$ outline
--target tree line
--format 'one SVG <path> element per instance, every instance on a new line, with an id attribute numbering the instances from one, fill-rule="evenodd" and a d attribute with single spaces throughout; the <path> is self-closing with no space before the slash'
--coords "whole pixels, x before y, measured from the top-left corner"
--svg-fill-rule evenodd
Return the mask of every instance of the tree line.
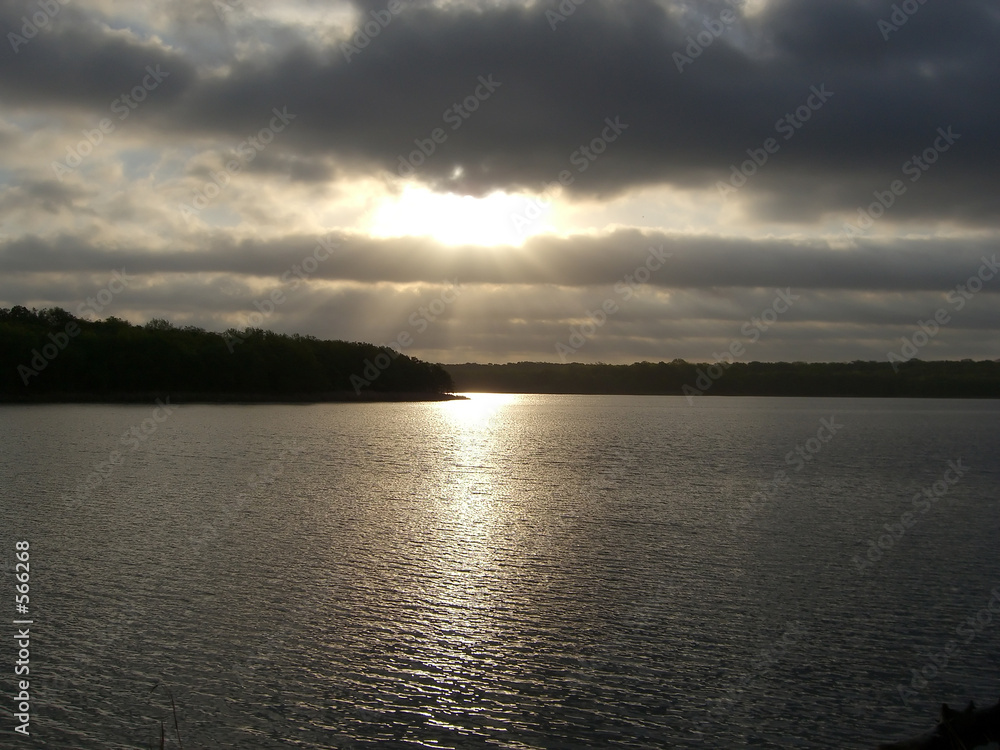
<path id="1" fill-rule="evenodd" d="M 313 400 L 363 398 L 409 394 L 440 395 L 454 390 L 450 376 L 442 367 L 401 354 L 394 349 L 361 342 L 319 340 L 312 336 L 286 335 L 255 328 L 218 333 L 191 326 L 178 327 L 161 318 L 139 326 L 111 316 L 101 322 L 78 318 L 60 308 L 32 309 L 18 306 L 0 309 L 0 401 L 21 401 L 70 399 L 127 400 L 157 394 L 187 394 L 208 400 Z"/>
<path id="2" fill-rule="evenodd" d="M 1000 361 L 855 361 L 847 363 L 739 362 L 731 364 L 698 364 L 679 359 L 625 365 L 533 362 L 437 365 L 406 356 L 394 349 L 361 342 L 332 341 L 253 328 L 216 333 L 192 326 L 179 327 L 159 318 L 139 326 L 111 316 L 99 322 L 76 317 L 61 308 L 33 309 L 18 306 L 0 309 L 0 401 L 145 399 L 158 394 L 185 394 L 209 400 L 320 400 L 400 397 L 404 394 L 435 396 L 458 391 L 545 393 L 779 396 L 943 397 L 1000 398 Z"/>
<path id="3" fill-rule="evenodd" d="M 902 363 L 859 361 L 844 363 L 768 362 L 739 362 L 727 365 L 694 363 L 676 359 L 670 362 L 640 362 L 627 365 L 529 362 L 502 364 L 467 364 L 446 365 L 458 391 L 545 393 L 700 395 L 766 396 L 941 397 L 1000 398 L 1000 361 L 923 361 L 915 359 Z"/>

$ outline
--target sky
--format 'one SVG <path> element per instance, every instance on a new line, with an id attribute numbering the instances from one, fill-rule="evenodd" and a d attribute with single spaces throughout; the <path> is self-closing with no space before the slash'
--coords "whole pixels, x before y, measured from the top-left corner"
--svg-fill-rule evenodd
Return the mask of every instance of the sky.
<path id="1" fill-rule="evenodd" d="M 991 0 L 560 0 L 518 1 L 425 0 L 1 0 L 0 19 L 0 306 L 61 307 L 90 320 L 114 316 L 140 324 L 156 317 L 217 331 L 250 327 L 389 345 L 434 362 L 790 361 L 1000 358 L 1000 270 L 996 266 L 1000 220 L 1000 88 L 1000 6 Z"/>

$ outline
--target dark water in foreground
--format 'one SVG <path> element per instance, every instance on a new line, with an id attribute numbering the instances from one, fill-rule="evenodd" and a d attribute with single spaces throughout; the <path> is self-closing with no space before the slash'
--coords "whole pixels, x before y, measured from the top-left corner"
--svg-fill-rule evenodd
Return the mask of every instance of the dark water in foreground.
<path id="1" fill-rule="evenodd" d="M 928 728 L 941 701 L 988 703 L 1000 696 L 1000 615 L 985 610 L 1000 582 L 1000 402 L 702 398 L 553 396 L 476 396 L 471 402 L 296 406 L 184 406 L 156 424 L 152 406 L 0 407 L 0 551 L 11 566 L 17 539 L 31 543 L 31 737 L 12 734 L 14 638 L 4 635 L 0 747 L 78 748 L 158 747 L 160 720 L 173 732 L 168 687 L 175 699 L 184 747 L 861 748 Z M 14 578 L 2 576 L 4 633 L 12 632 Z M 875 563 L 858 568 L 886 524 L 896 531 Z M 102 463 L 100 485 L 75 492 Z"/>

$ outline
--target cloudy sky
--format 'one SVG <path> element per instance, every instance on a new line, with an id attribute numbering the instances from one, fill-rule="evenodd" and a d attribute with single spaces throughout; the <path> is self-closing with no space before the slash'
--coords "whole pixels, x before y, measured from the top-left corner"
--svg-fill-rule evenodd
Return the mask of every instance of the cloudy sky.
<path id="1" fill-rule="evenodd" d="M 745 346 L 744 360 L 882 360 L 915 337 L 920 359 L 1000 358 L 1000 282 L 992 269 L 1000 232 L 998 72 L 1000 68 L 1000 7 L 992 0 L 635 0 L 435 0 L 283 0 L 1 0 L 0 49 L 0 305 L 60 306 L 91 318 L 113 315 L 139 323 L 158 317 L 215 330 L 253 325 L 284 332 L 385 343 L 404 337 L 409 354 L 439 362 L 710 360 L 736 341 Z M 127 287 L 111 281 L 124 268 Z"/>

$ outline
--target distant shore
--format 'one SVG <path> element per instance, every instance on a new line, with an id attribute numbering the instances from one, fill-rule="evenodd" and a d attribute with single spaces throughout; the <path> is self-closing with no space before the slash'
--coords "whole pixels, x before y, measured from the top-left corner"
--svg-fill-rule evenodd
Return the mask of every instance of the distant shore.
<path id="1" fill-rule="evenodd" d="M 930 398 L 1000 398 L 1000 361 L 868 361 L 815 363 L 795 362 L 741 362 L 721 360 L 713 363 L 697 363 L 676 359 L 670 362 L 639 362 L 628 365 L 534 362 L 521 362 L 505 364 L 443 364 L 456 392 L 547 393 L 624 395 L 719 396 Z"/>
<path id="2" fill-rule="evenodd" d="M 466 400 L 467 397 L 450 393 L 416 392 L 385 392 L 363 391 L 359 394 L 349 391 L 340 391 L 294 394 L 258 393 L 209 393 L 187 392 L 171 393 L 158 392 L 104 393 L 25 393 L 21 399 L 10 394 L 0 394 L 0 405 L 69 403 L 82 404 L 144 404 L 169 399 L 170 404 L 303 404 L 326 403 L 419 402 L 459 400 Z"/>

